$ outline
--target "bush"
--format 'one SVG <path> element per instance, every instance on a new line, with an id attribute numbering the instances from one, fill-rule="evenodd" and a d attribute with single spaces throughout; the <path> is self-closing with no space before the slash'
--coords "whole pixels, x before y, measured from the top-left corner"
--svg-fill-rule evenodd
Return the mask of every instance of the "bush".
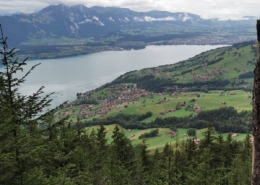
<path id="1" fill-rule="evenodd" d="M 188 136 L 196 136 L 196 129 L 192 128 L 188 129 L 187 132 Z"/>
<path id="2" fill-rule="evenodd" d="M 141 139 L 155 137 L 158 135 L 159 131 L 158 129 L 154 129 L 156 130 L 153 130 L 149 133 L 145 133 L 139 136 L 139 139 Z"/>

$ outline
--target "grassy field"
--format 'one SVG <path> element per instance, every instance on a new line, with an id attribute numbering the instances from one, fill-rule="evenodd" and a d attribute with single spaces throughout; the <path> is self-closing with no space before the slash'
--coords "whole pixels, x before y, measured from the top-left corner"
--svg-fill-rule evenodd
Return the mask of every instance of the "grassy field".
<path id="1" fill-rule="evenodd" d="M 151 152 L 153 152 L 158 148 L 161 152 L 164 147 L 166 143 L 168 143 L 172 145 L 175 145 L 177 141 L 180 143 L 186 142 L 187 138 L 192 138 L 187 136 L 187 130 L 189 129 L 178 128 L 178 135 L 172 139 L 169 134 L 170 129 L 166 128 L 159 128 L 159 136 L 152 138 L 146 139 L 146 144 L 148 148 L 147 149 Z M 142 139 L 138 139 L 139 136 L 144 133 L 149 133 L 152 129 L 138 130 L 136 129 L 128 130 L 121 128 L 122 132 L 129 138 L 134 146 L 142 142 Z M 106 136 L 108 143 L 110 143 L 114 140 L 112 138 L 113 132 L 115 125 L 109 125 L 105 126 L 107 132 Z M 197 129 L 197 136 L 195 136 L 199 139 L 203 139 L 203 133 L 207 131 L 207 129 Z M 239 136 L 233 138 L 233 139 L 238 141 L 242 141 L 246 138 L 246 134 L 239 134 Z M 94 126 L 86 128 L 86 132 L 89 133 L 94 129 L 95 132 L 100 127 L 98 126 Z M 221 135 L 225 138 L 223 139 L 227 138 L 228 133 L 225 133 Z M 216 132 L 215 136 L 219 135 Z M 132 137 L 130 136 L 135 135 Z"/>
<path id="2" fill-rule="evenodd" d="M 251 104 L 252 98 L 252 93 L 241 90 L 231 91 L 219 91 L 209 91 L 208 93 L 200 92 L 187 92 L 184 94 L 180 94 L 174 95 L 170 94 L 149 96 L 140 98 L 132 102 L 128 103 L 123 103 L 116 106 L 121 108 L 114 108 L 109 111 L 106 115 L 97 115 L 88 119 L 81 119 L 82 122 L 91 120 L 94 118 L 105 118 L 111 116 L 115 116 L 121 113 L 126 114 L 135 114 L 140 115 L 148 112 L 149 110 L 154 115 L 142 121 L 147 123 L 159 118 L 163 118 L 175 116 L 176 117 L 182 117 L 187 116 L 192 114 L 196 114 L 192 109 L 186 110 L 190 106 L 197 106 L 201 108 L 201 111 L 206 110 L 210 110 L 217 109 L 221 107 L 230 106 L 234 107 L 238 112 L 245 110 L 252 110 L 252 106 Z M 61 110 L 64 112 L 71 110 L 73 110 L 73 114 L 70 116 L 70 120 L 75 122 L 77 119 L 78 113 L 80 110 L 79 106 L 74 106 Z M 180 102 L 186 102 L 185 106 L 181 107 L 181 109 L 174 112 L 168 112 L 171 109 L 176 109 L 176 105 Z M 105 95 L 101 92 L 106 92 L 106 88 L 94 94 L 95 97 L 99 97 Z M 92 111 L 95 111 L 103 107 L 100 105 L 95 105 Z M 168 113 L 162 116 L 161 113 L 167 111 Z M 192 94 L 197 94 L 196 96 L 192 96 Z M 195 100 L 195 102 L 191 102 L 191 100 Z M 225 102 L 225 104 L 221 103 Z M 124 107 L 127 106 L 127 108 Z"/>
<path id="3" fill-rule="evenodd" d="M 186 106 L 195 105 L 201 107 L 202 110 L 209 110 L 216 109 L 220 107 L 229 106 L 235 107 L 239 112 L 243 110 L 252 110 L 251 101 L 251 93 L 240 90 L 235 91 L 231 91 L 225 92 L 223 90 L 221 95 L 221 91 L 210 91 L 209 93 L 197 92 L 187 92 L 185 96 L 184 94 L 172 95 L 155 96 L 152 98 L 141 98 L 137 101 L 127 104 L 127 108 L 123 108 L 119 110 L 115 109 L 109 112 L 107 116 L 114 116 L 120 113 L 129 114 L 143 114 L 149 111 L 153 112 L 153 116 L 145 120 L 145 122 L 149 122 L 159 117 L 168 117 L 172 116 L 181 117 L 189 115 L 194 114 L 193 111 L 185 110 Z M 161 112 L 167 111 L 171 109 L 175 109 L 178 102 L 184 102 L 185 100 L 186 104 L 181 110 L 169 113 L 163 116 L 160 115 Z M 198 96 L 192 97 L 191 94 L 199 94 L 199 98 Z M 197 102 L 191 103 L 192 98 Z M 160 102 L 165 99 L 166 97 L 166 102 Z M 124 107 L 126 103 L 119 106 Z M 226 104 L 222 104 L 223 100 Z"/>

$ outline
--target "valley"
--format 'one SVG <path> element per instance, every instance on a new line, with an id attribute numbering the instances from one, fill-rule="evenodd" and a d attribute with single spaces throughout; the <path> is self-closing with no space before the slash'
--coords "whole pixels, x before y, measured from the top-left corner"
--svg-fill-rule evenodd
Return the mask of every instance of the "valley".
<path id="1" fill-rule="evenodd" d="M 77 100 L 67 103 L 65 111 L 61 115 L 71 115 L 74 121 L 78 115 L 82 119 L 112 116 L 120 113 L 133 114 L 142 114 L 149 111 L 153 112 L 153 119 L 161 115 L 174 116 L 186 116 L 190 114 L 189 106 L 197 106 L 199 110 L 209 110 L 218 108 L 222 106 L 230 106 L 235 107 L 238 111 L 247 110 L 251 110 L 251 97 L 253 71 L 255 63 L 256 55 L 254 51 L 254 42 L 245 42 L 229 47 L 224 47 L 206 52 L 184 61 L 174 64 L 148 68 L 125 73 L 110 83 L 108 83 L 94 90 L 88 91 L 84 93 L 77 93 Z M 187 103 L 182 110 L 176 112 L 176 105 L 181 102 Z M 192 104 L 187 102 L 193 101 Z"/>
<path id="2" fill-rule="evenodd" d="M 209 123 L 216 129 L 216 132 L 226 135 L 229 133 L 240 133 L 240 139 L 245 139 L 246 133 L 251 131 L 252 91 L 253 73 L 256 57 L 254 46 L 255 42 L 251 41 L 237 44 L 208 51 L 186 60 L 173 64 L 154 67 L 128 72 L 120 76 L 111 82 L 103 85 L 99 88 L 82 93 L 78 93 L 75 101 L 68 102 L 63 109 L 55 113 L 55 120 L 68 115 L 70 122 L 79 124 L 83 127 L 90 129 L 94 126 L 102 124 L 111 129 L 109 125 L 119 124 L 124 129 L 132 130 L 133 134 L 138 136 L 142 133 L 150 131 L 156 128 L 160 128 L 158 135 L 162 135 L 163 129 L 168 133 L 175 128 L 183 132 L 179 139 L 182 140 L 188 128 L 205 129 Z M 151 138 L 147 139 L 149 150 L 162 147 L 163 143 L 169 142 L 172 138 L 166 134 L 165 137 Z M 137 144 L 143 141 L 131 136 L 132 144 Z M 227 119 L 233 114 L 232 119 Z M 109 142 L 112 139 L 108 135 Z M 129 137 L 127 130 L 125 134 Z M 223 114 L 223 118 L 218 117 Z"/>
<path id="3" fill-rule="evenodd" d="M 0 8 L 0 132 L 0 184 L 11 185 L 153 185 L 259 185 L 260 179 L 260 136 L 260 20 L 257 20 L 257 42 L 255 38 L 255 21 L 257 17 L 245 14 L 257 15 L 259 2 L 225 2 L 163 1 L 108 1 L 88 1 L 76 6 L 77 1 L 68 0 L 32 2 L 21 0 L 4 2 Z M 67 4 L 54 4 L 58 2 Z M 110 5 L 116 7 L 104 7 Z M 16 13 L 22 11 L 28 13 Z"/>

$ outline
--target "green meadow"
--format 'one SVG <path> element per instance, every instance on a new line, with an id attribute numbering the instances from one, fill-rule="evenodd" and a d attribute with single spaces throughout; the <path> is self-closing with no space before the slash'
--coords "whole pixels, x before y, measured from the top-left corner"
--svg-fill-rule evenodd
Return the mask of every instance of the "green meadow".
<path id="1" fill-rule="evenodd" d="M 149 110 L 154 115 L 142 121 L 147 123 L 154 120 L 159 117 L 161 118 L 172 117 L 182 117 L 187 116 L 192 114 L 197 115 L 192 109 L 188 109 L 188 107 L 196 106 L 201 108 L 201 111 L 206 110 L 210 110 L 217 109 L 221 107 L 230 106 L 235 108 L 239 112 L 246 110 L 252 110 L 252 104 L 251 106 L 252 97 L 252 93 L 241 90 L 227 91 L 214 90 L 207 93 L 201 92 L 186 92 L 182 94 L 175 95 L 171 94 L 157 95 L 142 97 L 132 102 L 126 102 L 117 106 L 121 108 L 115 108 L 110 111 L 105 115 L 97 115 L 91 118 L 87 119 L 81 119 L 82 122 L 86 121 L 90 121 L 94 118 L 101 118 L 105 119 L 106 117 L 115 116 L 121 113 L 124 114 L 135 114 L 139 115 L 147 113 Z M 70 117 L 70 121 L 76 122 L 77 120 L 78 113 L 80 110 L 79 106 L 74 106 L 61 110 L 64 112 L 72 109 L 73 113 Z M 169 112 L 170 109 L 176 109 L 176 105 L 180 102 L 186 102 L 186 105 L 181 107 L 181 109 L 173 112 Z M 94 112 L 102 107 L 99 105 L 95 105 Z M 162 112 L 166 112 L 167 114 L 161 115 Z M 197 94 L 196 96 L 192 96 L 192 94 Z M 192 103 L 191 100 L 196 100 Z M 106 90 L 102 90 L 103 93 Z M 101 94 L 99 91 L 97 94 Z M 225 104 L 222 103 L 225 102 Z"/>
<path id="2" fill-rule="evenodd" d="M 161 152 L 166 143 L 172 144 L 170 145 L 174 146 L 177 142 L 181 143 L 185 143 L 187 139 L 192 138 L 187 135 L 187 130 L 189 129 L 178 128 L 178 134 L 175 138 L 171 138 L 169 133 L 171 129 L 165 128 L 159 128 L 159 136 L 153 137 L 154 138 L 145 139 L 145 144 L 147 145 L 147 149 L 151 152 L 155 151 L 158 148 Z M 131 142 L 134 146 L 143 142 L 143 140 L 138 138 L 141 134 L 148 133 L 155 129 L 147 129 L 143 130 L 131 129 L 130 130 L 124 129 L 120 127 L 122 132 L 126 135 L 125 136 L 131 140 Z M 108 143 L 110 143 L 114 140 L 112 138 L 114 127 L 115 129 L 115 125 L 111 125 L 107 125 L 105 126 L 106 130 L 106 138 Z M 203 139 L 204 135 L 205 134 L 203 133 L 207 131 L 206 127 L 205 129 L 198 129 L 196 130 L 197 136 L 196 134 L 197 139 Z M 247 134 L 240 133 L 238 136 L 233 138 L 235 140 L 239 141 L 243 141 L 245 138 Z M 91 126 L 93 127 L 89 127 L 85 128 L 85 129 L 88 134 L 89 134 L 93 129 L 96 133 L 99 126 Z M 226 139 L 229 133 L 223 133 L 222 135 L 224 139 Z M 219 135 L 218 133 L 215 133 L 215 136 Z"/>
<path id="3" fill-rule="evenodd" d="M 187 116 L 191 114 L 196 114 L 191 110 L 186 110 L 187 107 L 194 105 L 199 107 L 203 110 L 208 110 L 217 109 L 221 107 L 227 106 L 231 106 L 235 108 L 239 112 L 245 110 L 252 110 L 251 102 L 252 100 L 251 93 L 240 90 L 234 91 L 209 91 L 208 93 L 200 92 L 186 92 L 185 94 L 171 95 L 168 94 L 160 96 L 154 96 L 153 98 L 149 97 L 143 97 L 133 102 L 129 103 L 125 103 L 120 105 L 121 109 L 114 109 L 106 115 L 109 116 L 114 116 L 120 113 L 129 114 L 143 114 L 149 111 L 153 113 L 152 117 L 146 119 L 145 122 L 149 122 L 159 117 L 170 117 L 174 116 L 179 117 Z M 168 112 L 171 109 L 175 109 L 178 102 L 186 102 L 186 105 L 181 108 L 181 109 L 174 112 L 170 112 L 162 116 L 160 113 L 166 111 Z M 190 96 L 193 94 L 199 94 L 196 96 Z M 195 98 L 196 102 L 190 102 Z M 123 107 L 127 104 L 127 108 Z M 225 102 L 225 104 L 221 103 Z"/>
<path id="4" fill-rule="evenodd" d="M 133 83 L 139 82 L 146 90 L 151 90 L 156 91 L 155 85 L 161 89 L 164 88 L 169 88 L 177 84 L 181 84 L 185 87 L 189 89 L 194 88 L 199 88 L 203 89 L 203 87 L 197 85 L 200 83 L 204 83 L 205 84 L 204 88 L 211 87 L 212 90 L 214 87 L 223 88 L 235 89 L 238 88 L 251 89 L 253 80 L 252 76 L 244 77 L 239 76 L 248 72 L 252 72 L 255 68 L 256 54 L 256 49 L 254 45 L 254 41 L 249 43 L 239 44 L 233 46 L 227 47 L 223 47 L 199 54 L 194 57 L 184 61 L 179 62 L 175 64 L 167 65 L 151 68 L 134 71 L 126 74 L 118 78 L 113 82 L 118 83 L 122 83 L 126 81 Z M 228 80 L 228 83 L 219 84 L 211 86 L 210 81 L 222 81 L 224 80 Z M 146 83 L 141 80 L 148 78 L 154 82 L 153 84 Z M 194 83 L 193 87 L 190 83 Z"/>

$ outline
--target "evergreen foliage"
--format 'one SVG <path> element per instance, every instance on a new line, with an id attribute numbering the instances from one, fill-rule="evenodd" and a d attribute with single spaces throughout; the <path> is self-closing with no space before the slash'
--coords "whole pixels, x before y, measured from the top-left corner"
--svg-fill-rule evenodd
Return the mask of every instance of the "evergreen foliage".
<path id="1" fill-rule="evenodd" d="M 139 139 L 142 139 L 154 137 L 158 136 L 159 130 L 160 129 L 157 129 L 153 130 L 151 132 L 147 133 L 145 133 L 139 136 Z"/>
<path id="2" fill-rule="evenodd" d="M 199 129 L 206 128 L 209 122 L 213 128 L 214 127 L 216 131 L 223 133 L 232 132 L 247 133 L 252 130 L 252 111 L 237 112 L 233 107 L 220 107 L 222 108 L 211 110 L 207 110 L 200 112 L 197 116 L 175 117 L 168 117 L 164 118 L 158 117 L 153 121 L 149 123 L 144 123 L 140 121 L 140 117 L 149 117 L 144 115 L 149 115 L 149 112 L 143 115 L 137 115 L 119 114 L 114 117 L 108 117 L 105 119 L 94 119 L 91 121 L 80 123 L 81 127 L 85 127 L 97 125 L 102 125 L 100 124 L 106 125 L 117 124 L 124 128 L 129 129 L 137 129 L 160 128 L 162 127 L 167 128 L 194 128 Z"/>
<path id="3" fill-rule="evenodd" d="M 196 129 L 190 128 L 192 129 L 188 129 L 187 132 L 188 136 L 196 136 Z"/>

